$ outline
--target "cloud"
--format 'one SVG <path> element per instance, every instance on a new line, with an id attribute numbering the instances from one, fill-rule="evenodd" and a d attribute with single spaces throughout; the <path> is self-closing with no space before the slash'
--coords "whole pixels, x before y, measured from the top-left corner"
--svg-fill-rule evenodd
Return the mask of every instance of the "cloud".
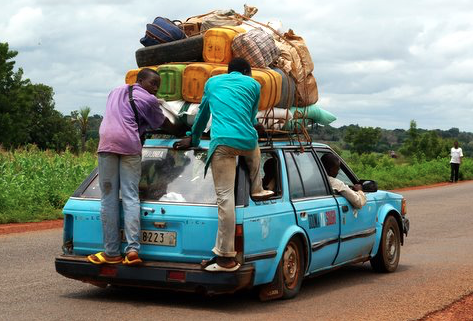
<path id="1" fill-rule="evenodd" d="M 19 9 L 17 13 L 13 14 L 8 21 L 6 25 L 2 30 L 3 37 L 9 40 L 11 46 L 22 47 L 29 47 L 37 45 L 40 41 L 37 30 L 40 29 L 44 21 L 43 13 L 41 8 L 28 7 L 24 7 Z"/>
<path id="2" fill-rule="evenodd" d="M 285 28 L 291 28 L 305 39 L 313 58 L 320 95 L 320 106 L 337 115 L 336 126 L 357 123 L 363 126 L 391 128 L 408 128 L 410 119 L 415 119 L 420 127 L 446 129 L 454 127 L 473 132 L 472 110 L 473 102 L 473 25 L 470 2 L 466 0 L 420 0 L 415 2 L 404 0 L 393 2 L 369 0 L 337 0 L 326 2 L 283 0 L 277 3 L 267 0 L 256 0 L 251 3 L 260 9 L 255 18 L 260 21 L 280 20 Z M 0 37 L 9 42 L 11 49 L 20 51 L 15 62 L 33 82 L 46 84 L 54 87 L 56 108 L 66 114 L 85 105 L 91 106 L 93 113 L 102 113 L 110 90 L 124 82 L 124 77 L 128 69 L 136 68 L 135 51 L 141 47 L 139 40 L 144 35 L 145 25 L 158 15 L 180 20 L 216 9 L 234 9 L 242 13 L 243 6 L 228 0 L 213 2 L 180 1 L 163 6 L 155 2 L 112 0 L 101 1 L 85 0 L 56 1 L 52 0 L 20 0 L 3 3 L 0 15 Z"/>

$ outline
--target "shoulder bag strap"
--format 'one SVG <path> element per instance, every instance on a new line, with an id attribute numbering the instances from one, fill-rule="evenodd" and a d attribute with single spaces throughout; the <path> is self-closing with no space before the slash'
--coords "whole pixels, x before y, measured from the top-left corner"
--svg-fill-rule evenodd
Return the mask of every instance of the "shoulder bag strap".
<path id="1" fill-rule="evenodd" d="M 138 126 L 138 133 L 140 125 L 138 113 L 135 102 L 134 101 L 132 91 L 133 93 L 133 85 L 129 85 L 128 90 L 129 101 L 132 108 L 135 116 L 135 120 Z M 146 133 L 145 133 L 140 136 L 141 145 L 142 144 L 143 146 L 146 138 Z"/>
<path id="2" fill-rule="evenodd" d="M 129 101 L 132 108 L 135 116 L 135 120 L 139 128 L 140 123 L 139 122 L 138 112 L 134 101 L 132 91 L 133 93 L 133 85 L 129 85 L 128 90 Z"/>

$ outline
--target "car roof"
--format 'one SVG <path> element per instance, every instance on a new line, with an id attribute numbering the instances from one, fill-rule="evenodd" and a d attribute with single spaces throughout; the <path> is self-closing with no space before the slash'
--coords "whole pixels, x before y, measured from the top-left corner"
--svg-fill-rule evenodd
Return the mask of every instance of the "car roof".
<path id="1" fill-rule="evenodd" d="M 147 139 L 145 142 L 144 147 L 160 147 L 171 148 L 175 142 L 179 141 L 179 139 Z M 296 141 L 292 141 L 286 140 L 288 141 L 273 141 L 271 144 L 266 141 L 260 141 L 259 144 L 260 148 L 267 148 L 272 146 L 276 148 L 293 147 L 300 147 L 301 145 Z M 306 147 L 309 145 L 316 147 L 328 148 L 329 147 L 325 144 L 313 142 L 311 143 L 302 142 L 302 146 Z M 210 140 L 201 140 L 199 147 L 203 149 L 208 149 L 210 144 Z"/>

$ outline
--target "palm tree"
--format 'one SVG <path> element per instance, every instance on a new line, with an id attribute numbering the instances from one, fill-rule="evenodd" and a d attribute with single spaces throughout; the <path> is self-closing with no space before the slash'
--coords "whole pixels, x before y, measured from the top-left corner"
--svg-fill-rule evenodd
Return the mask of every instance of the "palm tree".
<path id="1" fill-rule="evenodd" d="M 85 152 L 86 148 L 85 143 L 86 145 L 86 135 L 89 123 L 88 122 L 89 116 L 91 109 L 90 107 L 85 106 L 79 110 L 79 112 L 76 116 L 75 122 L 76 121 L 77 121 L 79 125 L 81 133 L 82 152 Z"/>

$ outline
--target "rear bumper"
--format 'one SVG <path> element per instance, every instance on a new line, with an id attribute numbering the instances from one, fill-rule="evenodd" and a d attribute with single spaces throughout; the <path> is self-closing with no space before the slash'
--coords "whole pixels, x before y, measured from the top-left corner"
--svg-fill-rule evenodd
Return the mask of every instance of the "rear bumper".
<path id="1" fill-rule="evenodd" d="M 408 218 L 404 216 L 402 219 L 403 221 L 403 232 L 407 237 L 409 230 L 410 226 L 410 222 Z"/>
<path id="2" fill-rule="evenodd" d="M 96 265 L 87 261 L 86 257 L 82 256 L 76 256 L 62 255 L 55 258 L 55 263 L 56 271 L 60 274 L 66 277 L 98 285 L 117 285 L 165 289 L 192 292 L 200 292 L 209 294 L 232 293 L 238 290 L 251 287 L 253 283 L 254 275 L 254 266 L 250 264 L 243 265 L 240 269 L 235 272 L 208 272 L 202 269 L 200 264 L 161 262 L 146 262 L 139 266 L 131 267 L 120 264 L 114 265 Z"/>

